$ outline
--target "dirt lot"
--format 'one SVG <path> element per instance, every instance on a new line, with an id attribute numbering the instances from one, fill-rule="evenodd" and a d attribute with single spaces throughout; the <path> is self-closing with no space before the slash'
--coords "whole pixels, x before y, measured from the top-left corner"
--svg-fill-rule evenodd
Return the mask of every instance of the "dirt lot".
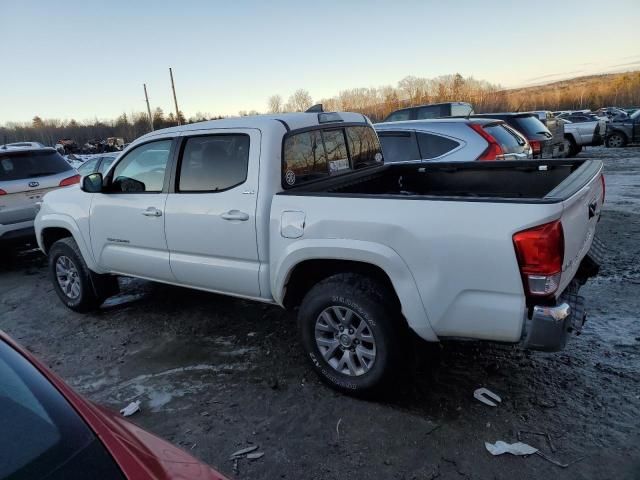
<path id="1" fill-rule="evenodd" d="M 609 249 L 602 275 L 581 290 L 588 299 L 590 315 L 582 336 L 572 339 L 565 352 L 553 354 L 523 352 L 516 348 L 469 343 L 422 348 L 416 378 L 384 402 L 367 402 L 342 396 L 320 384 L 307 367 L 298 345 L 293 318 L 278 308 L 136 280 L 122 279 L 122 294 L 108 302 L 99 313 L 84 316 L 69 311 L 59 302 L 47 278 L 45 258 L 35 251 L 24 252 L 0 270 L 0 327 L 43 359 L 70 384 L 91 399 L 119 409 L 134 399 L 142 399 L 142 412 L 132 417 L 137 423 L 179 445 L 232 477 L 251 479 L 363 479 L 367 478 L 402 479 L 464 478 L 487 479 L 626 479 L 640 477 L 640 168 L 640 147 L 615 150 L 592 148 L 581 155 L 605 159 L 607 174 L 607 202 L 598 233 Z M 555 452 L 538 436 L 524 436 L 523 441 L 542 448 L 552 458 L 572 464 L 564 469 L 537 457 L 493 457 L 485 450 L 484 441 L 516 441 L 519 429 L 550 433 Z M 237 473 L 228 457 L 235 449 L 256 443 L 266 455 L 255 461 L 240 460 Z M 497 408 L 486 407 L 472 398 L 472 391 L 483 385 L 502 395 L 503 403 Z"/>

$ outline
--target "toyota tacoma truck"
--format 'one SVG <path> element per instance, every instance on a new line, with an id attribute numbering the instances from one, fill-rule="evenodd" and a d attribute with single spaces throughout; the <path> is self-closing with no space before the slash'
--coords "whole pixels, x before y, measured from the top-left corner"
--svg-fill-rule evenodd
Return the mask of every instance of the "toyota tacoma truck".
<path id="1" fill-rule="evenodd" d="M 35 222 L 39 247 L 47 254 L 55 292 L 68 308 L 82 312 L 94 309 L 117 290 L 116 276 L 123 275 L 250 299 L 296 310 L 301 342 L 312 367 L 326 383 L 342 391 L 360 395 L 376 393 L 406 369 L 408 344 L 413 334 L 429 342 L 451 339 L 474 339 L 521 344 L 526 348 L 550 351 L 562 349 L 571 331 L 580 331 L 585 318 L 584 301 L 577 288 L 598 271 L 600 259 L 591 247 L 604 198 L 603 165 L 597 160 L 572 160 L 385 164 L 378 139 L 369 119 L 360 114 L 319 111 L 247 117 L 197 123 L 151 132 L 131 144 L 106 172 L 86 175 L 79 186 L 46 194 Z"/>

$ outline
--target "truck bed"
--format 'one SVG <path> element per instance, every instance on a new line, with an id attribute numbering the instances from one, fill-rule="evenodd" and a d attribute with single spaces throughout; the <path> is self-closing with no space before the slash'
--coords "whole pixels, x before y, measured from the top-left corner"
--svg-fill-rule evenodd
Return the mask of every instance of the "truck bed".
<path id="1" fill-rule="evenodd" d="M 429 197 L 436 199 L 456 199 L 509 202 L 514 201 L 551 203 L 566 199 L 593 178 L 594 173 L 599 167 L 598 162 L 587 160 L 563 160 L 490 162 L 410 164 L 392 164 L 364 172 L 359 172 L 305 185 L 282 193 L 287 194 L 333 195 L 362 196 Z"/>

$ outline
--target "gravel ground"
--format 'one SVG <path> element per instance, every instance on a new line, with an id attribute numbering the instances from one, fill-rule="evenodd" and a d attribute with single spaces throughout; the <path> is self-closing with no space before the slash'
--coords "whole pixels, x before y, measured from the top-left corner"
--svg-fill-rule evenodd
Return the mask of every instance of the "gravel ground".
<path id="1" fill-rule="evenodd" d="M 609 249 L 601 276 L 589 282 L 581 292 L 587 299 L 590 315 L 582 336 L 572 339 L 565 352 L 550 354 L 523 351 L 511 347 L 472 343 L 421 346 L 415 376 L 386 401 L 368 402 L 343 396 L 322 385 L 304 363 L 292 316 L 277 308 L 216 295 L 123 278 L 121 293 L 93 315 L 80 315 L 63 308 L 47 278 L 44 258 L 36 251 L 25 251 L 0 269 L 0 327 L 40 357 L 76 389 L 94 401 L 119 409 L 134 399 L 142 399 L 142 410 L 133 421 L 182 447 L 232 477 L 243 479 L 359 479 L 374 478 L 405 479 L 464 478 L 487 479 L 640 479 L 640 241 L 640 147 L 619 149 L 589 148 L 581 156 L 605 159 L 607 175 L 607 201 L 598 232 Z M 526 434 L 521 439 L 544 450 L 551 458 L 572 464 L 563 469 L 539 457 L 490 456 L 483 442 L 516 441 L 519 430 L 549 433 L 555 452 L 541 436 Z M 255 461 L 240 460 L 236 471 L 228 457 L 234 450 L 256 444 L 266 455 Z M 498 408 L 485 407 L 471 397 L 474 389 L 485 385 L 504 399 Z"/>

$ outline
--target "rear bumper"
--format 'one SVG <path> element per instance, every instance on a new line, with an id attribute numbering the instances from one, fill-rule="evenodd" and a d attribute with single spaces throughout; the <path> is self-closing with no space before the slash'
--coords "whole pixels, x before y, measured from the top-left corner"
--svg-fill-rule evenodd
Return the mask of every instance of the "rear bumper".
<path id="1" fill-rule="evenodd" d="M 522 346 L 527 349 L 551 352 L 563 350 L 572 332 L 579 335 L 586 320 L 587 315 L 585 305 L 585 299 L 578 294 L 580 287 L 590 278 L 598 274 L 603 258 L 603 244 L 595 237 L 590 250 L 583 260 L 575 277 L 559 298 L 555 305 L 548 306 L 544 305 L 537 305 L 532 308 L 530 316 L 525 319 L 525 326 Z"/>

